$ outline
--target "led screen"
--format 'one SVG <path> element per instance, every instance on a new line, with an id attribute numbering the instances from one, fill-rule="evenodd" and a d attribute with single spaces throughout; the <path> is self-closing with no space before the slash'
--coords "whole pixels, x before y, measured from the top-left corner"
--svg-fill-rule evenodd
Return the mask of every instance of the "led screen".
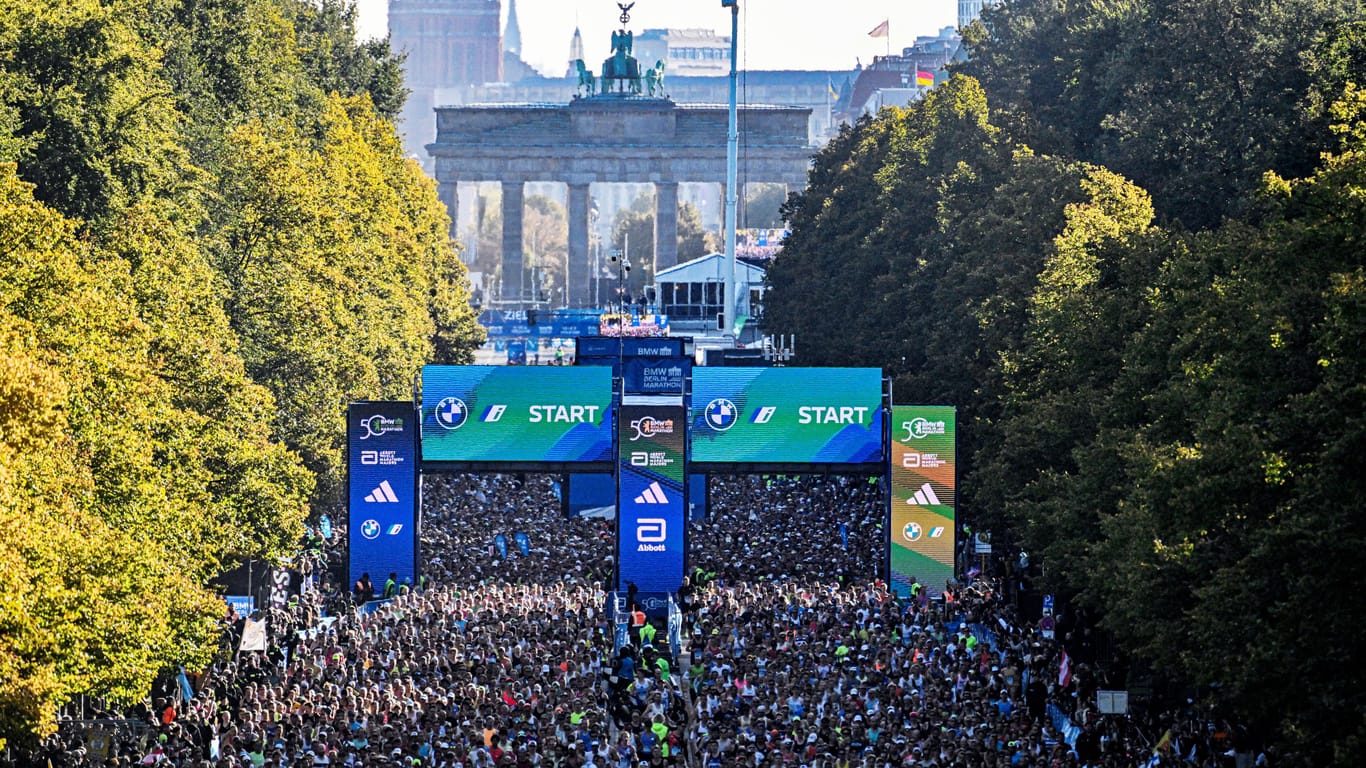
<path id="1" fill-rule="evenodd" d="M 612 460 L 612 391 L 611 370 L 601 367 L 425 366 L 422 371 L 422 457 L 424 462 L 591 462 Z"/>
<path id="2" fill-rule="evenodd" d="M 799 463 L 865 463 L 882 461 L 883 412 L 881 371 L 873 368 L 767 368 L 703 367 L 694 369 L 691 402 L 691 461 L 698 462 Z"/>

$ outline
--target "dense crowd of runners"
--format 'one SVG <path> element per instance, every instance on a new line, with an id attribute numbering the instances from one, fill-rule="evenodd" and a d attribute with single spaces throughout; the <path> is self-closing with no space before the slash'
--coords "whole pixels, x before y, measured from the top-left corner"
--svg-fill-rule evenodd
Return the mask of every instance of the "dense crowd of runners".
<path id="1" fill-rule="evenodd" d="M 424 487 L 423 582 L 399 586 L 390 600 L 357 593 L 338 578 L 345 531 L 334 531 L 300 597 L 268 612 L 269 650 L 229 653 L 200 676 L 188 676 L 189 699 L 177 689 L 119 716 L 128 727 L 63 728 L 38 758 L 55 766 L 136 765 L 219 768 L 336 766 L 620 768 L 770 766 L 825 768 L 1146 766 L 1270 764 L 1269 755 L 1249 752 L 1236 730 L 1188 711 L 1166 719 L 1172 730 L 1141 734 L 1126 717 L 1102 716 L 1094 710 L 1096 677 L 1083 662 L 1060 668 L 1065 627 L 1056 642 L 1020 623 L 993 578 L 966 578 L 944 599 L 893 596 L 879 576 L 883 510 L 878 484 L 847 478 L 712 478 L 709 519 L 694 524 L 681 647 L 669 647 L 663 627 L 632 628 L 631 644 L 618 651 L 604 613 L 612 570 L 612 522 L 564 519 L 550 477 L 468 476 L 427 479 Z M 224 620 L 226 646 L 239 642 L 244 620 Z M 527 553 L 492 543 L 526 533 Z"/>

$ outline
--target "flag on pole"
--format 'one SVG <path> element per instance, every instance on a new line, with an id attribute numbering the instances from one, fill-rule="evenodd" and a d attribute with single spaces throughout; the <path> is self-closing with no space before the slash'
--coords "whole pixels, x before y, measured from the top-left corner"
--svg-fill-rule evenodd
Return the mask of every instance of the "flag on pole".
<path id="1" fill-rule="evenodd" d="M 1071 668 L 1070 659 L 1065 649 L 1062 652 L 1059 670 L 1058 685 L 1063 688 L 1067 688 L 1070 684 L 1071 676 Z"/>
<path id="2" fill-rule="evenodd" d="M 839 96 L 839 92 L 837 90 L 834 86 L 832 81 L 829 78 L 827 79 L 828 93 L 831 100 L 838 100 Z"/>
<path id="3" fill-rule="evenodd" d="M 883 19 L 885 20 L 868 33 L 869 36 L 875 38 L 885 38 L 889 36 L 889 19 Z"/>
<path id="4" fill-rule="evenodd" d="M 916 74 L 916 82 L 917 86 L 932 87 L 934 84 L 934 76 L 932 72 L 917 69 Z"/>

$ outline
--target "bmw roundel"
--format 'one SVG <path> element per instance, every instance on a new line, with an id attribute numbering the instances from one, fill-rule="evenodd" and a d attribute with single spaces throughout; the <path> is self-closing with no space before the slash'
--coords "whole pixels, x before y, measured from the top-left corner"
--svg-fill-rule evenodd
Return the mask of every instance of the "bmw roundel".
<path id="1" fill-rule="evenodd" d="M 361 526 L 361 533 L 364 538 L 369 539 L 376 539 L 380 534 L 380 524 L 375 519 L 366 519 Z"/>
<path id="2" fill-rule="evenodd" d="M 704 411 L 704 417 L 707 425 L 711 428 L 718 431 L 725 431 L 731 428 L 738 420 L 738 410 L 732 401 L 725 398 L 716 398 L 709 402 Z"/>
<path id="3" fill-rule="evenodd" d="M 903 535 L 905 539 L 912 542 L 916 541 L 922 536 L 923 530 L 919 523 L 912 521 L 906 525 L 903 531 Z"/>
<path id="4" fill-rule="evenodd" d="M 456 429 L 460 427 L 466 422 L 468 415 L 468 409 L 466 405 L 459 397 L 445 397 L 438 402 L 433 412 L 434 417 L 438 425 L 447 429 Z"/>

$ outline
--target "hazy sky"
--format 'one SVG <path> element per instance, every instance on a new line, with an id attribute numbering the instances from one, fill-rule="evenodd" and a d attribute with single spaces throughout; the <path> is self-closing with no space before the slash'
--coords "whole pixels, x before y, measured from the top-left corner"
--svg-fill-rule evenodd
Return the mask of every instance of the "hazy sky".
<path id="1" fill-rule="evenodd" d="M 852 69 L 858 57 L 865 63 L 888 51 L 888 40 L 870 38 L 866 34 L 885 19 L 890 19 L 890 51 L 898 53 L 920 35 L 934 35 L 941 27 L 957 25 L 957 0 L 740 0 L 740 67 L 750 69 Z M 598 63 L 609 55 L 611 31 L 620 27 L 616 0 L 516 0 L 523 43 L 523 58 L 546 74 L 562 76 L 567 64 L 570 39 L 577 22 L 583 34 L 587 60 Z M 678 27 L 712 28 L 728 36 L 731 16 L 718 0 L 637 0 L 631 14 L 630 28 L 638 33 L 645 28 Z M 377 37 L 387 33 L 387 0 L 357 0 L 361 37 Z M 508 0 L 502 0 L 505 17 Z"/>

